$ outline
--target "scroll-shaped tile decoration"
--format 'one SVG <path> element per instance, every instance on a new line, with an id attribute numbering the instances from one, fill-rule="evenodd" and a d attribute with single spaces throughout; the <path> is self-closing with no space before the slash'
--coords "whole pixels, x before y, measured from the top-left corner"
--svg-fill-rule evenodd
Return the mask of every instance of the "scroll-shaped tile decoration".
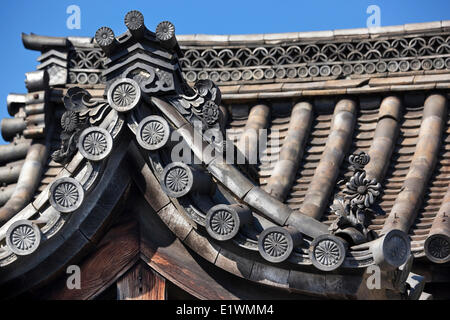
<path id="1" fill-rule="evenodd" d="M 138 142 L 140 146 L 147 150 L 156 150 L 162 148 L 168 142 L 170 134 L 170 128 L 168 123 L 163 117 L 154 115 L 144 118 L 139 124 L 136 133 L 136 137 Z"/>
<path id="2" fill-rule="evenodd" d="M 311 244 L 309 253 L 311 261 L 314 266 L 320 270 L 325 271 L 331 271 L 336 269 L 340 267 L 343 263 L 345 259 L 346 251 L 346 244 L 339 238 L 335 236 L 331 235 L 322 235 L 315 238 Z"/>
<path id="3" fill-rule="evenodd" d="M 345 196 L 336 196 L 330 210 L 338 216 L 330 227 L 330 231 L 336 233 L 350 227 L 355 229 L 366 237 L 368 233 L 367 226 L 368 223 L 367 218 L 371 213 L 377 214 L 380 212 L 370 209 L 381 192 L 381 186 L 376 179 L 367 180 L 364 167 L 370 160 L 369 155 L 364 152 L 360 152 L 356 154 L 350 155 L 349 160 L 351 167 L 354 171 L 353 175 L 347 183 L 343 192 Z"/>
<path id="4" fill-rule="evenodd" d="M 78 139 L 82 131 L 90 126 L 95 124 L 102 120 L 109 106 L 103 101 L 92 101 L 91 96 L 87 90 L 77 87 L 69 88 L 63 99 L 66 110 L 61 117 L 61 123 L 62 131 L 60 135 L 61 141 L 60 148 L 52 153 L 52 159 L 56 162 L 63 164 L 65 164 L 70 161 L 77 150 L 78 146 Z"/>
<path id="5" fill-rule="evenodd" d="M 141 99 L 141 90 L 138 83 L 135 80 L 127 78 L 122 78 L 115 81 L 108 90 L 107 94 L 108 102 L 112 108 L 119 112 L 127 112 L 131 110 L 139 104 Z"/>
<path id="6" fill-rule="evenodd" d="M 230 205 L 220 204 L 211 208 L 206 215 L 206 229 L 210 236 L 221 241 L 229 240 L 236 236 L 240 228 L 244 225 L 250 223 L 252 217 L 250 209 L 246 206 L 241 204 L 234 204 Z"/>
<path id="7" fill-rule="evenodd" d="M 40 230 L 37 225 L 27 220 L 18 220 L 11 225 L 8 229 L 6 233 L 6 243 L 9 249 L 14 253 L 18 255 L 28 255 L 35 251 L 38 247 L 40 243 L 41 239 L 41 235 Z"/>
<path id="8" fill-rule="evenodd" d="M 277 263 L 284 261 L 289 258 L 294 248 L 300 244 L 302 237 L 300 233 L 296 230 L 292 228 L 275 226 L 266 229 L 259 235 L 258 242 L 258 249 L 262 257 L 266 260 L 270 262 Z"/>
<path id="9" fill-rule="evenodd" d="M 60 212 L 65 213 L 72 212 L 79 208 L 83 201 L 84 197 L 84 191 L 80 183 L 76 179 L 69 177 L 65 177 L 56 180 L 50 185 L 49 192 L 49 201 L 53 208 Z"/>
<path id="10" fill-rule="evenodd" d="M 220 137 L 224 136 L 225 125 L 223 120 L 225 116 L 220 108 L 221 100 L 221 93 L 219 88 L 210 80 L 198 80 L 195 84 L 193 88 L 186 89 L 185 94 L 177 97 L 170 97 L 169 99 L 181 114 L 193 124 L 197 121 L 202 123 L 202 130 L 203 138 L 220 150 L 223 150 L 224 141 Z"/>
<path id="11" fill-rule="evenodd" d="M 87 159 L 93 161 L 99 161 L 105 159 L 110 153 L 112 149 L 113 145 L 113 140 L 111 134 L 106 130 L 100 127 L 89 127 L 82 132 L 78 140 L 78 148 L 81 154 Z"/>

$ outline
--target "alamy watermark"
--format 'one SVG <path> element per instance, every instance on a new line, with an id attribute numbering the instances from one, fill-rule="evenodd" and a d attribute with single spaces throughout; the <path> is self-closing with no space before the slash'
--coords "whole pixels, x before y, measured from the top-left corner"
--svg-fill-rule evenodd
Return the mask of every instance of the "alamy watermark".
<path id="1" fill-rule="evenodd" d="M 280 145 L 279 141 L 281 136 L 279 130 L 257 129 L 248 129 L 244 131 L 236 142 L 234 141 L 239 134 L 238 131 L 232 128 L 224 131 L 215 128 L 203 129 L 203 123 L 200 121 L 194 121 L 192 135 L 186 139 L 185 133 L 177 131 L 173 131 L 170 136 L 170 140 L 169 144 L 172 146 L 171 155 L 172 162 L 182 162 L 188 164 L 202 164 L 202 157 L 212 157 L 221 159 L 228 164 L 257 164 L 266 151 L 269 144 L 274 145 Z M 276 162 L 278 159 L 278 153 L 271 156 L 271 162 Z M 194 150 L 194 155 L 190 152 Z"/>
<path id="2" fill-rule="evenodd" d="M 67 28 L 71 30 L 74 29 L 81 29 L 81 10 L 79 6 L 72 4 L 73 5 L 69 5 L 66 9 L 66 13 L 70 15 L 67 17 L 66 24 Z"/>
<path id="3" fill-rule="evenodd" d="M 366 13 L 370 15 L 366 20 L 366 24 L 367 28 L 377 28 L 381 26 L 381 10 L 379 6 L 377 5 L 371 5 L 367 7 L 366 12 Z"/>
<path id="4" fill-rule="evenodd" d="M 369 290 L 377 289 L 381 289 L 381 270 L 379 266 L 377 265 L 371 265 L 367 267 L 366 272 L 369 275 L 366 280 L 366 285 Z"/>
<path id="5" fill-rule="evenodd" d="M 79 266 L 75 265 L 69 265 L 66 270 L 66 272 L 69 276 L 67 278 L 66 283 L 66 287 L 70 290 L 77 289 L 81 289 L 81 271 Z"/>

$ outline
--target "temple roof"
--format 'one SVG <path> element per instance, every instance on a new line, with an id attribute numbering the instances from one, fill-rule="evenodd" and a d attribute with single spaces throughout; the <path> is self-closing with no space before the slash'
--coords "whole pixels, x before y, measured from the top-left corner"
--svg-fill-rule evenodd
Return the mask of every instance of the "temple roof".
<path id="1" fill-rule="evenodd" d="M 7 104 L 10 117 L 2 120 L 2 136 L 11 144 L 0 147 L 0 240 L 0 274 L 4 274 L 0 284 L 14 295 L 56 276 L 58 270 L 101 239 L 121 204 L 130 202 L 127 189 L 139 189 L 137 219 L 144 227 L 157 218 L 169 229 L 178 243 L 165 249 L 171 264 L 181 263 L 175 256 L 199 255 L 217 269 L 218 284 L 230 273 L 239 278 L 308 295 L 340 298 L 419 297 L 426 283 L 448 283 L 450 222 L 447 218 L 450 195 L 450 148 L 448 106 L 450 82 L 450 20 L 376 28 L 276 34 L 224 35 L 174 35 L 173 25 L 163 21 L 152 33 L 143 23 L 129 24 L 127 32 L 117 37 L 110 28 L 100 28 L 94 38 L 70 37 L 64 38 L 22 34 L 25 48 L 41 51 L 37 70 L 26 74 L 27 94 L 9 94 Z M 201 128 L 202 146 L 195 145 L 196 119 L 209 129 L 226 134 L 232 150 L 225 153 L 244 157 L 243 163 L 229 164 L 217 155 L 206 155 L 204 148 L 223 148 Z M 363 288 L 364 270 L 370 265 L 381 265 L 391 285 L 381 296 Z M 188 164 L 170 160 L 174 146 L 166 141 L 172 131 L 181 136 L 198 163 Z M 190 287 L 184 280 L 155 262 L 153 268 L 185 289 Z M 18 244 L 17 232 L 27 229 L 33 236 L 33 245 Z M 157 144 L 142 132 L 157 127 Z M 201 298 L 213 298 L 207 292 L 194 290 L 190 293 Z M 93 138 L 106 150 L 94 155 Z M 161 244 L 141 236 L 156 252 Z M 141 215 L 147 208 L 153 208 L 152 219 Z M 28 287 L 17 288 L 22 279 L 29 279 Z M 126 95 L 132 93 L 135 102 L 129 105 Z M 62 202 L 66 191 L 75 194 Z M 328 245 L 333 254 L 323 255 Z M 413 285 L 411 277 L 423 279 Z M 195 271 L 201 283 L 201 271 Z"/>

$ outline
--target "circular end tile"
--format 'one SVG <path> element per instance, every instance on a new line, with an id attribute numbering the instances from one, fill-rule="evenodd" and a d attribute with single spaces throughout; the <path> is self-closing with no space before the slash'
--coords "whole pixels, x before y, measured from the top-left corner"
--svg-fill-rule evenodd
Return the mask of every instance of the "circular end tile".
<path id="1" fill-rule="evenodd" d="M 94 38 L 97 43 L 100 47 L 107 47 L 111 45 L 114 41 L 115 37 L 113 30 L 108 27 L 102 27 L 97 30 Z"/>
<path id="2" fill-rule="evenodd" d="M 14 253 L 18 255 L 28 255 L 35 251 L 38 247 L 40 243 L 41 239 L 41 234 L 40 230 L 36 225 L 31 222 L 27 220 L 18 220 L 11 225 L 8 229 L 6 233 L 6 243 L 9 249 Z"/>
<path id="3" fill-rule="evenodd" d="M 450 261 L 450 238 L 443 234 L 436 234 L 429 236 L 426 240 L 424 245 L 425 253 L 428 259 L 435 263 L 445 263 Z"/>
<path id="4" fill-rule="evenodd" d="M 141 90 L 138 83 L 132 79 L 127 78 L 123 78 L 115 81 L 110 87 L 107 93 L 108 102 L 112 108 L 120 112 L 126 112 L 131 110 L 139 104 L 141 99 Z"/>
<path id="5" fill-rule="evenodd" d="M 385 236 L 383 243 L 383 254 L 385 259 L 391 266 L 398 267 L 406 262 L 410 254 L 411 248 L 409 239 L 406 233 L 400 230 L 395 229 L 388 232 Z"/>
<path id="6" fill-rule="evenodd" d="M 141 12 L 140 12 L 136 10 L 133 10 L 128 12 L 125 16 L 124 20 L 125 24 L 129 30 L 137 30 L 143 27 L 144 25 L 144 17 Z"/>
<path id="7" fill-rule="evenodd" d="M 55 181 L 50 185 L 49 194 L 49 201 L 53 208 L 60 212 L 66 213 L 68 212 L 72 212 L 79 208 L 84 198 L 84 191 L 81 185 L 78 181 L 73 178 L 69 177 L 65 177 L 59 179 Z"/>
<path id="8" fill-rule="evenodd" d="M 165 167 L 163 171 L 162 176 L 161 185 L 165 193 L 169 196 L 175 198 L 181 197 L 187 194 L 192 189 L 193 183 L 193 175 L 192 171 L 189 166 L 181 162 L 173 162 Z"/>
<path id="9" fill-rule="evenodd" d="M 83 156 L 87 159 L 93 161 L 99 161 L 105 159 L 110 153 L 112 149 L 113 145 L 113 140 L 111 134 L 106 130 L 100 127 L 89 127 L 82 132 L 78 140 L 78 149 Z"/>
<path id="10" fill-rule="evenodd" d="M 217 240 L 224 241 L 232 239 L 238 233 L 240 225 L 240 219 L 238 213 L 231 206 L 220 204 L 211 208 L 208 212 L 206 216 L 206 229 L 210 236 Z"/>
<path id="11" fill-rule="evenodd" d="M 309 252 L 312 263 L 317 269 L 324 271 L 331 271 L 336 269 L 341 266 L 345 259 L 346 251 L 346 247 L 343 241 L 339 238 L 335 236 L 331 235 L 322 235 L 315 238 L 311 243 Z"/>
<path id="12" fill-rule="evenodd" d="M 166 145 L 169 139 L 170 133 L 170 128 L 168 123 L 163 117 L 154 115 L 144 118 L 139 124 L 136 133 L 136 137 L 138 142 L 140 146 L 147 150 L 156 150 L 161 148 Z"/>
<path id="13" fill-rule="evenodd" d="M 261 255 L 264 259 L 270 262 L 277 263 L 284 261 L 289 257 L 292 252 L 293 248 L 293 241 L 292 237 L 288 231 L 284 228 L 276 226 L 264 230 L 260 235 L 258 239 L 258 248 Z"/>

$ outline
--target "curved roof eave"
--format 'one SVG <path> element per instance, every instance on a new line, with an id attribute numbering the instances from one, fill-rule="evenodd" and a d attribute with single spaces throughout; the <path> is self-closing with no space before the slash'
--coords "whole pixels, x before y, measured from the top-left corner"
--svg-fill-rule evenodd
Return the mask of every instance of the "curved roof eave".
<path id="1" fill-rule="evenodd" d="M 450 20 L 439 21 L 420 23 L 415 23 L 400 25 L 369 28 L 335 29 L 335 30 L 279 33 L 253 34 L 220 35 L 200 34 L 177 35 L 177 40 L 181 46 L 197 45 L 206 46 L 221 46 L 250 44 L 274 44 L 282 42 L 334 40 L 352 38 L 357 39 L 376 38 L 388 36 L 445 31 L 450 29 Z M 96 46 L 92 37 L 58 37 L 44 36 L 33 34 L 26 34 L 22 33 L 22 38 L 24 45 L 27 49 L 41 51 L 46 48 L 53 47 L 64 47 L 68 46 L 81 47 L 89 47 Z"/>

